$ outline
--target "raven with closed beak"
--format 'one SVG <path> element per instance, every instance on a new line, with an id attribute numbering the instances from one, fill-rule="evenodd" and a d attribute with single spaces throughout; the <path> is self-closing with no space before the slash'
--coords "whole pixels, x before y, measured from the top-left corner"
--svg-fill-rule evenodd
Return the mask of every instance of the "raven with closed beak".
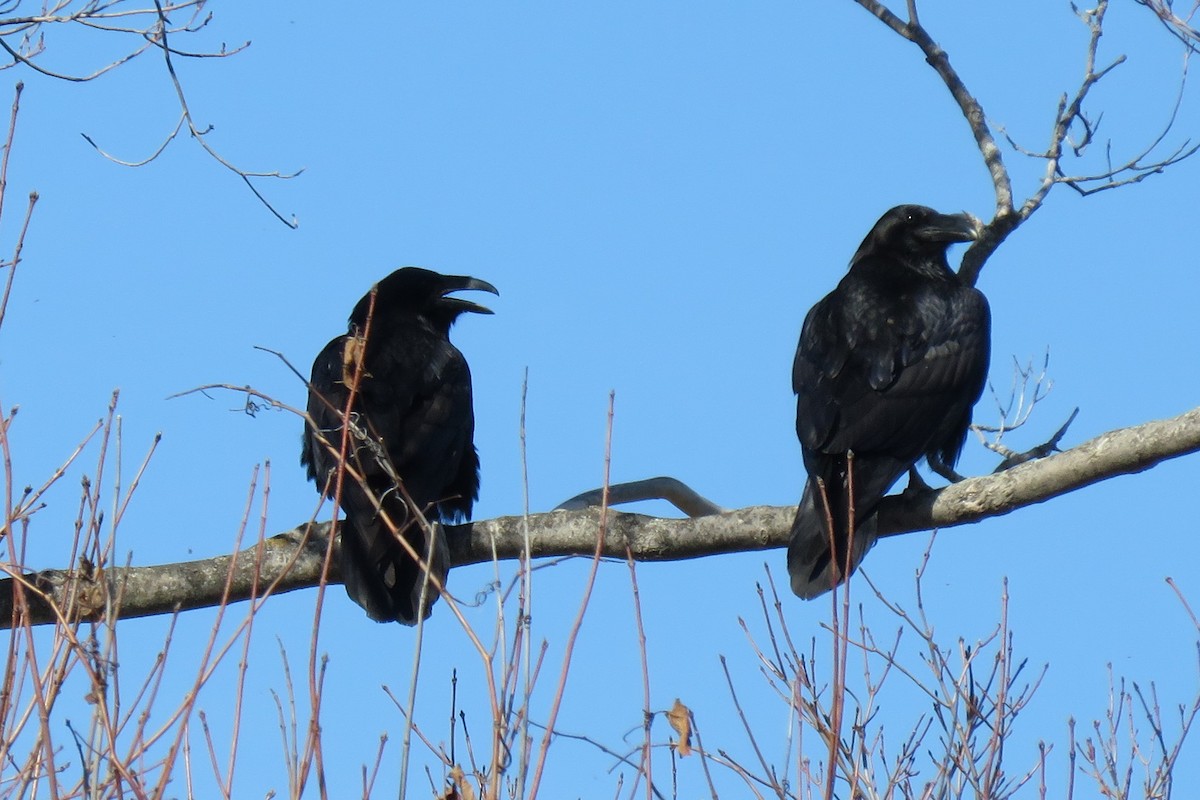
<path id="1" fill-rule="evenodd" d="M 479 488 L 479 459 L 473 442 L 474 424 L 471 377 L 467 362 L 448 337 L 452 325 L 463 312 L 490 314 L 491 310 L 449 294 L 463 289 L 499 293 L 489 282 L 465 276 L 450 276 L 408 266 L 391 273 L 357 303 L 350 316 L 348 333 L 331 340 L 313 362 L 301 461 L 320 491 L 332 499 L 339 492 L 346 520 L 341 529 L 340 570 L 348 594 L 373 620 L 416 624 L 423 608 L 426 616 L 449 570 L 449 552 L 439 522 L 468 518 Z M 429 566 L 431 581 L 400 538 Z"/>
<path id="2" fill-rule="evenodd" d="M 879 219 L 851 260 L 849 270 L 834 290 L 811 308 L 804 321 L 793 367 L 793 388 L 798 397 L 796 426 L 808 478 L 791 532 L 787 561 L 792 590 L 807 600 L 832 589 L 853 572 L 876 539 L 876 507 L 894 483 L 924 457 L 935 471 L 949 475 L 963 447 L 973 408 L 983 389 L 990 356 L 990 313 L 986 298 L 949 268 L 946 253 L 952 243 L 976 240 L 980 223 L 968 214 L 944 215 L 924 206 L 906 205 L 891 209 Z"/>

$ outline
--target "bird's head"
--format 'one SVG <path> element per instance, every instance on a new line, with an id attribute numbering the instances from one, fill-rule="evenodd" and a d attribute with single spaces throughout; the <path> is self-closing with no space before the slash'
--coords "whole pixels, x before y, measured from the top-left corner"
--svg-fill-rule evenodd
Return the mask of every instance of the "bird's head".
<path id="1" fill-rule="evenodd" d="M 879 219 L 863 241 L 851 261 L 852 267 L 862 259 L 874 255 L 890 254 L 918 262 L 934 262 L 945 265 L 945 252 L 952 243 L 973 241 L 978 238 L 982 226 L 979 220 L 967 212 L 956 214 L 942 214 L 928 207 L 917 205 L 901 205 L 891 209 Z"/>
<path id="2" fill-rule="evenodd" d="M 377 322 L 401 315 L 418 315 L 426 318 L 440 329 L 447 331 L 461 313 L 493 314 L 492 310 L 465 299 L 448 296 L 454 291 L 477 290 L 499 295 L 498 290 L 489 282 L 468 276 L 445 275 L 418 267 L 404 267 L 393 272 L 377 284 L 373 319 Z M 364 328 L 371 305 L 371 296 L 369 292 L 356 305 L 349 320 L 352 327 Z"/>

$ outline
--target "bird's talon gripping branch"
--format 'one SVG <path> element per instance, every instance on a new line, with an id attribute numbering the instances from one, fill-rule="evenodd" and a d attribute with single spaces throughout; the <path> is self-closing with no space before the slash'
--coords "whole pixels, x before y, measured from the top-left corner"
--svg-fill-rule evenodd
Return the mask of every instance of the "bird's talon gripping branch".
<path id="1" fill-rule="evenodd" d="M 948 465 L 935 455 L 932 455 L 927 458 L 927 462 L 930 468 L 933 472 L 951 483 L 958 483 L 966 479 L 962 474 L 958 472 L 952 467 Z"/>
<path id="2" fill-rule="evenodd" d="M 902 494 L 910 498 L 915 497 L 925 493 L 931 491 L 931 487 L 921 476 L 915 465 L 910 467 L 908 472 L 909 478 L 909 482 Z"/>

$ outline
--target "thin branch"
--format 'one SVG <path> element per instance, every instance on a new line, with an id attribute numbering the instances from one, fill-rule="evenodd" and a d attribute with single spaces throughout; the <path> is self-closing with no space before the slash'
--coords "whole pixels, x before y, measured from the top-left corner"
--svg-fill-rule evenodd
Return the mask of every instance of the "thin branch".
<path id="1" fill-rule="evenodd" d="M 285 175 L 277 171 L 271 172 L 250 172 L 233 165 L 210 146 L 205 137 L 209 130 L 199 130 L 195 124 L 185 95 L 172 60 L 172 51 L 168 44 L 169 25 L 162 7 L 160 0 L 153 0 L 159 13 L 160 23 L 156 32 L 148 38 L 161 49 L 168 74 L 176 92 L 180 107 L 192 136 L 214 160 L 239 176 L 265 207 L 282 223 L 293 229 L 297 228 L 299 224 L 295 217 L 290 220 L 286 218 L 266 199 L 252 182 L 251 178 L 271 177 L 285 179 L 297 177 L 303 170 Z"/>
<path id="2" fill-rule="evenodd" d="M 0 46 L 13 58 L 13 64 L 20 64 L 48 77 L 69 82 L 89 82 L 121 66 L 147 50 L 150 45 L 144 45 L 120 58 L 86 75 L 74 75 L 66 73 L 60 73 L 43 67 L 33 60 L 30 55 L 24 54 L 13 48 L 0 35 Z"/>
<path id="3" fill-rule="evenodd" d="M 170 36 L 196 34 L 208 26 L 213 17 L 204 10 L 204 0 L 154 1 L 152 5 L 129 7 L 121 0 L 106 2 L 84 2 L 74 9 L 71 2 L 60 2 L 39 15 L 20 17 L 0 17 L 0 47 L 12 60 L 0 68 L 19 66 L 58 80 L 76 83 L 86 83 L 121 67 L 148 51 L 157 50 L 162 53 L 167 74 L 177 96 L 181 119 L 148 157 L 131 160 L 118 158 L 108 152 L 86 133 L 81 134 L 101 156 L 119 165 L 133 167 L 143 166 L 157 159 L 184 128 L 212 159 L 235 174 L 277 219 L 292 228 L 299 226 L 295 218 L 287 219 L 271 203 L 254 183 L 257 178 L 291 179 L 304 171 L 290 173 L 249 171 L 236 166 L 216 151 L 206 138 L 213 128 L 196 125 L 174 63 L 173 58 L 203 59 L 231 57 L 247 49 L 249 41 L 230 48 L 224 45 L 212 52 L 198 52 L 175 47 L 169 42 Z M 88 72 L 68 72 L 44 66 L 42 57 L 46 50 L 44 30 L 51 26 L 79 26 L 87 30 L 89 36 L 132 37 L 136 39 L 122 55 Z M 171 24 L 167 14 L 187 12 L 187 20 L 181 24 Z"/>
<path id="4" fill-rule="evenodd" d="M 984 443 L 988 448 L 1004 456 L 1004 460 L 997 466 L 994 472 L 1001 472 L 1020 464 L 1036 459 L 1043 458 L 1055 452 L 1059 452 L 1059 444 L 1067 432 L 1070 426 L 1080 412 L 1077 406 L 1063 424 L 1046 442 L 1022 452 L 1017 452 L 997 443 Z"/>
<path id="5" fill-rule="evenodd" d="M 121 166 L 132 167 L 139 167 L 144 166 L 154 161 L 164 152 L 167 147 L 180 133 L 187 118 L 186 113 L 181 113 L 180 117 L 171 133 L 166 136 L 156 150 L 145 158 L 139 161 L 128 161 L 120 159 L 104 150 L 86 133 L 79 134 L 104 158 Z"/>
<path id="6" fill-rule="evenodd" d="M 1195 6 L 1187 17 L 1182 17 L 1176 14 L 1173 7 L 1173 0 L 1134 0 L 1134 2 L 1147 8 L 1156 16 L 1170 34 L 1175 37 L 1191 52 L 1200 52 L 1200 30 L 1191 23 L 1192 16 L 1197 12 Z"/>

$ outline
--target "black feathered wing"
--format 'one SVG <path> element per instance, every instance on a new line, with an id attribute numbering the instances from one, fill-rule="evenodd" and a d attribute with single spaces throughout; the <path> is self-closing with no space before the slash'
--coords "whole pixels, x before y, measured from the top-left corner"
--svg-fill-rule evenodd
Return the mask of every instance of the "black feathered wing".
<path id="1" fill-rule="evenodd" d="M 348 463 L 364 478 L 369 494 L 348 473 L 343 479 L 341 503 L 348 524 L 343 527 L 340 566 L 348 594 L 375 620 L 415 624 L 425 573 L 392 532 L 384 514 L 423 560 L 430 549 L 422 522 L 414 519 L 397 486 L 397 478 L 433 528 L 431 572 L 443 586 L 449 567 L 448 548 L 438 520 L 468 516 L 478 490 L 478 458 L 472 442 L 474 425 L 469 367 L 459 351 L 442 336 L 415 321 L 405 329 L 379 332 L 366 347 L 359 386 L 352 412 L 357 428 L 366 438 L 351 435 Z M 346 348 L 362 350 L 361 341 L 345 335 L 330 342 L 314 362 L 308 411 L 316 428 L 336 450 L 342 444 L 342 409 L 346 409 L 355 363 Z M 311 476 L 332 497 L 338 462 L 308 429 L 301 457 Z M 439 594 L 431 581 L 426 592 L 426 613 Z"/>
<path id="2" fill-rule="evenodd" d="M 386 443 L 387 454 L 415 502 L 429 517 L 468 517 L 478 492 L 478 459 L 473 444 L 474 424 L 471 377 L 465 357 L 446 338 L 406 334 L 368 349 L 369 378 L 363 381 L 361 406 L 378 436 Z"/>
<path id="3" fill-rule="evenodd" d="M 875 508 L 896 480 L 923 456 L 932 454 L 951 465 L 958 459 L 970 421 L 971 409 L 982 391 L 989 359 L 989 312 L 983 294 L 952 279 L 902 288 L 865 280 L 851 271 L 836 290 L 813 307 L 805 319 L 793 367 L 793 388 L 798 395 L 797 428 L 809 477 L 792 532 L 788 561 L 794 593 L 809 598 L 829 590 L 855 568 L 875 540 Z M 846 571 L 846 547 L 850 532 L 850 496 L 847 484 L 848 450 L 853 452 L 854 538 Z M 832 517 L 834 533 L 830 536 L 825 515 Z"/>

